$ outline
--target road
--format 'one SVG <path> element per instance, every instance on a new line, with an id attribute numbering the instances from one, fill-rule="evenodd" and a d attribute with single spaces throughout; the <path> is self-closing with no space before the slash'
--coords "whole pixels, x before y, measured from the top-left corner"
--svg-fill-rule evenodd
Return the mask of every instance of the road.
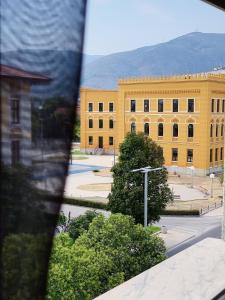
<path id="1" fill-rule="evenodd" d="M 161 234 L 161 236 L 164 240 L 167 246 L 167 255 L 170 257 L 185 249 L 198 242 L 208 237 L 221 238 L 221 229 L 222 219 L 221 215 L 217 215 L 211 216 L 204 215 L 200 217 L 195 216 L 191 217 L 179 217 L 171 216 L 161 217 L 160 222 L 154 224 L 160 226 L 165 225 L 168 230 L 168 234 Z M 85 213 L 85 211 L 92 209 L 83 207 L 64 204 L 61 208 L 61 212 L 62 210 L 67 217 L 70 211 L 71 217 L 76 217 L 80 215 Z M 96 210 L 102 212 L 105 216 L 109 216 L 110 212 L 102 210 Z"/>

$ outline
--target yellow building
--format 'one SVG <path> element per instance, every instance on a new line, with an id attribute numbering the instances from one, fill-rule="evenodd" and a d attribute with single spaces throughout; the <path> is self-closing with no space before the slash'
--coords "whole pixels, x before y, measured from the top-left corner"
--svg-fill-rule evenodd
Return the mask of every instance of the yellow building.
<path id="1" fill-rule="evenodd" d="M 194 167 L 195 174 L 203 175 L 221 170 L 223 163 L 224 131 L 225 105 L 225 74 L 208 73 L 200 74 L 165 77 L 140 78 L 120 80 L 117 91 L 102 90 L 82 88 L 80 96 L 81 110 L 81 149 L 86 152 L 99 153 L 113 153 L 114 150 L 118 151 L 119 144 L 123 141 L 127 133 L 131 131 L 143 132 L 150 137 L 162 147 L 165 160 L 165 165 L 169 170 L 184 173 L 191 170 L 186 167 Z"/>

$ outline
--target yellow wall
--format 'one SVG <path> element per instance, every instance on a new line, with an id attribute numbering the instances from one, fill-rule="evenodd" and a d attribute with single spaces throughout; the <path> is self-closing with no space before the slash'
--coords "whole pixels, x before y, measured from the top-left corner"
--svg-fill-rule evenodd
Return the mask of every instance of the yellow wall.
<path id="1" fill-rule="evenodd" d="M 188 76 L 132 79 L 119 81 L 119 86 L 118 91 L 112 91 L 88 89 L 81 89 L 81 149 L 87 151 L 91 151 L 98 148 L 98 136 L 103 136 L 104 140 L 104 152 L 111 152 L 112 148 L 108 144 L 108 137 L 113 135 L 116 142 L 116 150 L 130 129 L 130 125 L 133 120 L 136 123 L 136 132 L 143 132 L 145 122 L 149 122 L 150 126 L 150 137 L 160 145 L 163 149 L 165 161 L 165 165 L 169 167 L 176 165 L 184 170 L 188 167 L 193 165 L 202 174 L 211 167 L 217 169 L 221 167 L 223 162 L 220 158 L 220 148 L 223 147 L 223 135 L 221 138 L 221 124 L 224 123 L 225 112 L 222 112 L 222 100 L 225 99 L 225 75 L 202 74 Z M 116 112 L 110 114 L 107 110 L 103 113 L 98 113 L 98 102 L 104 102 L 104 105 L 107 109 L 109 101 L 113 101 Z M 220 99 L 220 112 L 211 113 L 211 99 Z M 214 130 L 214 137 L 210 139 L 210 123 L 219 124 L 219 135 L 217 139 L 215 136 L 215 127 Z M 194 124 L 194 138 L 188 138 L 187 128 L 189 123 Z M 188 99 L 194 99 L 195 107 L 194 112 L 188 112 L 187 107 Z M 109 129 L 107 121 L 111 116 L 116 120 L 116 129 Z M 179 136 L 176 138 L 172 136 L 172 127 L 175 122 L 179 127 Z M 178 99 L 179 103 L 179 109 L 177 113 L 172 111 L 172 99 Z M 164 125 L 164 137 L 158 137 L 158 125 L 161 121 Z M 178 161 L 173 163 L 172 159 L 172 148 L 178 148 Z M 144 99 L 150 99 L 150 112 L 144 112 Z M 164 112 L 158 112 L 158 99 L 164 99 Z M 193 149 L 193 162 L 187 162 L 187 149 Z M 130 112 L 130 100 L 136 99 L 136 112 Z M 104 129 L 98 129 L 98 118 L 103 118 L 105 122 Z M 94 118 L 94 129 L 88 129 L 88 117 Z M 87 112 L 88 102 L 93 102 L 94 109 L 93 113 Z M 94 140 L 94 146 L 88 146 L 88 136 L 93 136 Z M 213 162 L 210 164 L 210 148 L 213 148 Z M 218 148 L 218 161 L 215 163 L 215 148 Z"/>

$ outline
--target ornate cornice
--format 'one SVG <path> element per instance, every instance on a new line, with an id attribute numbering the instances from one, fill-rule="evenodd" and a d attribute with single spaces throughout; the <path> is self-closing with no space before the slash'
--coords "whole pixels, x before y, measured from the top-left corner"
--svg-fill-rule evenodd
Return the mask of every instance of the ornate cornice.
<path id="1" fill-rule="evenodd" d="M 137 94 L 143 94 L 154 95 L 161 94 L 159 95 L 166 94 L 170 94 L 168 95 L 177 94 L 200 94 L 200 89 L 191 89 L 167 90 L 147 90 L 141 89 L 143 90 L 135 90 L 125 91 L 125 96 L 127 96 Z"/>
<path id="2" fill-rule="evenodd" d="M 219 94 L 224 94 L 225 96 L 225 91 L 219 90 L 212 90 L 212 93 Z"/>

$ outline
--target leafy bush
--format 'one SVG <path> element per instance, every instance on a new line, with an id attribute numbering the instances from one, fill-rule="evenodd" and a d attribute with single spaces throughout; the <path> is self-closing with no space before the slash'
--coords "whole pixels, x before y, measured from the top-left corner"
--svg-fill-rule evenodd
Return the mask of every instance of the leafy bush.
<path id="1" fill-rule="evenodd" d="M 87 230 L 88 230 L 90 224 L 94 218 L 98 216 L 98 213 L 95 211 L 88 211 L 83 215 L 81 215 L 75 218 L 71 219 L 68 226 L 68 230 L 69 236 L 75 240 L 76 239 L 83 233 Z"/>
<path id="2" fill-rule="evenodd" d="M 94 218 L 87 231 L 84 231 L 75 241 L 70 237 L 68 233 L 62 233 L 56 236 L 54 243 L 49 272 L 48 285 L 48 294 L 47 299 L 51 300 L 72 299 L 82 299 L 89 300 L 110 289 L 128 279 L 153 266 L 166 258 L 166 249 L 162 240 L 158 237 L 148 233 L 142 225 L 136 225 L 132 217 L 119 214 L 112 215 L 107 219 L 101 214 Z"/>

